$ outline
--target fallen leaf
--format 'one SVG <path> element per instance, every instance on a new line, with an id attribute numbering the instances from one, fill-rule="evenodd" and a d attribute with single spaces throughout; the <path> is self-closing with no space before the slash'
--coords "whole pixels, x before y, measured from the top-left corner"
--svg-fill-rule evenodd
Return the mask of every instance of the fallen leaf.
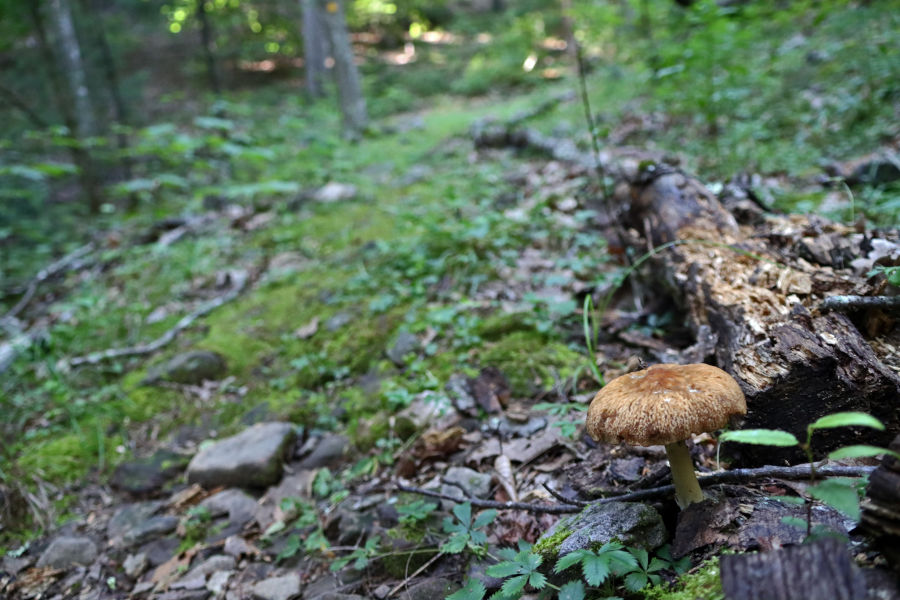
<path id="1" fill-rule="evenodd" d="M 518 497 L 514 475 L 511 462 L 509 458 L 504 454 L 497 456 L 494 462 L 494 467 L 498 482 L 507 496 L 512 501 L 518 501 Z"/>
<path id="2" fill-rule="evenodd" d="M 318 331 L 319 323 L 319 317 L 315 317 L 304 325 L 298 328 L 294 332 L 294 336 L 300 339 L 307 339 L 312 337 Z"/>

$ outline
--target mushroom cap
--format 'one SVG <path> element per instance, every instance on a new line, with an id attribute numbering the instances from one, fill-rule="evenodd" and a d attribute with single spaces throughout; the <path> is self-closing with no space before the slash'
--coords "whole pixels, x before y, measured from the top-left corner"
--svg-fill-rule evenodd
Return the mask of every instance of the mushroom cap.
<path id="1" fill-rule="evenodd" d="M 596 394 L 589 407 L 586 425 L 588 434 L 595 440 L 613 443 L 625 442 L 634 445 L 663 445 L 686 439 L 693 435 L 722 428 L 728 424 L 731 417 L 746 414 L 746 401 L 742 391 L 735 380 L 723 370 L 706 364 L 658 364 L 645 369 L 623 375 L 611 381 Z"/>

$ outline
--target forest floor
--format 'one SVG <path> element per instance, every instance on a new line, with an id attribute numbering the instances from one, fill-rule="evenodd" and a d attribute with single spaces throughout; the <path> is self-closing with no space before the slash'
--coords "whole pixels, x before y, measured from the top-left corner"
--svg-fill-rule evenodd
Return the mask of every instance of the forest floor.
<path id="1" fill-rule="evenodd" d="M 632 522 L 613 511 L 618 528 L 599 530 L 593 541 L 612 542 L 560 573 L 538 572 L 536 561 L 552 568 L 568 530 L 602 525 L 570 522 L 529 550 L 562 516 L 548 507 L 664 485 L 669 477 L 663 449 L 596 444 L 583 433 L 584 409 L 602 383 L 645 362 L 661 362 L 693 343 L 673 302 L 640 297 L 620 248 L 610 243 L 601 200 L 604 185 L 582 168 L 507 148 L 476 148 L 470 128 L 488 117 L 507 122 L 545 105 L 521 123 L 589 149 L 575 83 L 565 80 L 506 98 L 444 99 L 427 109 L 385 118 L 359 144 L 345 144 L 311 125 L 335 120 L 286 100 L 264 107 L 235 99 L 222 113 L 143 133 L 148 147 L 189 152 L 207 187 L 197 192 L 196 173 L 157 177 L 144 198 L 159 205 L 96 233 L 65 265 L 40 280 L 12 323 L 33 342 L 4 366 L 4 462 L 0 468 L 0 505 L 4 509 L 0 590 L 10 598 L 352 598 L 435 597 L 481 598 L 485 588 L 504 597 L 558 587 L 566 598 L 607 597 L 687 599 L 722 597 L 717 557 L 724 551 L 764 549 L 803 541 L 806 508 L 796 504 L 806 485 L 786 477 L 715 488 L 723 519 L 673 549 L 678 509 L 671 497 L 654 495 Z M 764 169 L 765 175 L 731 172 L 744 152 L 709 143 L 711 157 L 679 151 L 666 115 L 623 102 L 624 110 L 607 115 L 606 150 L 639 161 L 647 149 L 705 174 L 713 191 L 740 174 L 767 210 L 812 208 L 852 224 L 864 210 L 872 221 L 890 224 L 897 214 L 894 188 L 872 185 L 855 194 L 831 185 L 812 154 L 786 170 Z M 851 537 L 861 567 L 884 566 L 882 554 L 866 544 L 853 517 L 817 504 L 811 519 Z M 700 472 L 716 470 L 715 438 L 702 434 L 691 442 L 695 464 Z M 584 315 L 586 297 L 611 300 L 602 314 Z M 187 205 L 172 204 L 167 192 L 196 191 Z M 896 132 L 884 131 L 886 142 L 868 149 L 896 151 Z M 491 509 L 491 502 L 526 502 L 524 510 Z M 9 298 L 7 311 L 28 291 L 24 284 Z M 456 501 L 434 498 L 403 487 L 457 497 Z M 595 82 L 591 96 L 616 93 Z M 867 568 L 873 590 L 883 571 Z M 871 458 L 843 464 L 872 467 Z"/>

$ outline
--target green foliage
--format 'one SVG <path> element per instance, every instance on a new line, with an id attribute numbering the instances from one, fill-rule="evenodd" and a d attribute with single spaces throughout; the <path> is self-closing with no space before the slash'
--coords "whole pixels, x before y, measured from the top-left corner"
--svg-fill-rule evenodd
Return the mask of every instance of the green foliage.
<path id="1" fill-rule="evenodd" d="M 900 266 L 889 267 L 883 266 L 877 266 L 868 274 L 870 277 L 882 273 L 883 273 L 890 284 L 894 286 L 900 287 Z"/>
<path id="2" fill-rule="evenodd" d="M 751 429 L 747 430 L 728 431 L 721 434 L 719 437 L 720 444 L 729 441 L 742 443 L 775 446 L 796 446 L 800 443 L 794 435 L 784 431 L 764 429 Z"/>
<path id="3" fill-rule="evenodd" d="M 361 570 L 367 567 L 371 558 L 377 554 L 380 540 L 377 536 L 373 536 L 366 541 L 363 547 L 357 548 L 347 555 L 333 561 L 329 568 L 333 572 L 341 570 L 348 564 L 353 563 L 353 568 L 357 570 Z"/>
<path id="4" fill-rule="evenodd" d="M 445 517 L 443 524 L 444 532 L 450 534 L 449 539 L 441 545 L 441 551 L 450 554 L 457 554 L 467 549 L 476 554 L 484 554 L 487 537 L 481 529 L 493 521 L 497 515 L 497 511 L 492 509 L 483 511 L 473 520 L 471 504 L 467 502 L 455 505 L 452 511 L 455 518 Z"/>

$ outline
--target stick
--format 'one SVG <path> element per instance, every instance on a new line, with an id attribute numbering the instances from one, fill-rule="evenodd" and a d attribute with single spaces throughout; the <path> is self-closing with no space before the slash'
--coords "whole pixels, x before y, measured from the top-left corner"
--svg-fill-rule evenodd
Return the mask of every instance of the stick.
<path id="1" fill-rule="evenodd" d="M 409 581 L 417 576 L 425 570 L 438 559 L 444 555 L 442 552 L 439 552 L 399 583 L 389 592 L 385 598 L 389 598 L 399 591 L 403 587 L 408 584 Z"/>
<path id="2" fill-rule="evenodd" d="M 701 488 L 724 483 L 745 483 L 760 479 L 773 478 L 797 480 L 809 478 L 811 474 L 810 464 L 804 464 L 787 467 L 767 466 L 756 468 L 737 469 L 698 475 Z M 536 513 L 559 514 L 580 512 L 584 507 L 576 504 L 545 505 L 521 502 L 503 502 L 475 499 L 468 499 L 472 506 L 483 508 L 522 510 Z M 616 501 L 633 501 L 653 499 L 674 495 L 674 484 L 639 491 L 614 495 L 591 501 L 587 504 L 604 504 Z M 815 469 L 816 477 L 862 477 L 872 472 L 876 468 L 871 466 L 850 467 L 846 466 L 820 466 Z M 458 498 L 432 491 L 398 484 L 397 490 L 459 502 Z"/>
<path id="3" fill-rule="evenodd" d="M 826 298 L 820 306 L 823 311 L 832 311 L 830 310 L 845 312 L 856 309 L 871 308 L 900 309 L 900 296 L 868 296 L 846 295 L 837 295 Z"/>
<path id="4" fill-rule="evenodd" d="M 91 365 L 117 358 L 145 355 L 155 352 L 175 339 L 178 334 L 189 326 L 195 321 L 237 297 L 246 286 L 248 279 L 248 274 L 243 271 L 235 271 L 231 273 L 234 282 L 232 288 L 226 293 L 206 303 L 191 313 L 180 319 L 176 325 L 167 331 L 163 335 L 149 343 L 135 346 L 100 351 L 77 357 L 61 360 L 60 365 L 63 369 L 87 365 Z"/>

